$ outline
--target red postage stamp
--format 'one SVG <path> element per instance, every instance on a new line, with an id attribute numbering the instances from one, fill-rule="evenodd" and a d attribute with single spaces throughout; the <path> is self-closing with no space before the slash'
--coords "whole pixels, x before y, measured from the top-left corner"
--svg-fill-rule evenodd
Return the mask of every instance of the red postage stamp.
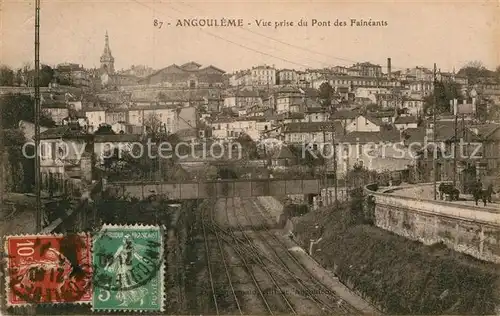
<path id="1" fill-rule="evenodd" d="M 8 236 L 5 240 L 5 251 L 7 255 L 7 271 L 6 285 L 8 306 L 20 306 L 28 304 L 91 303 L 92 293 L 91 237 L 86 234 L 74 234 L 72 235 L 42 235 Z"/>

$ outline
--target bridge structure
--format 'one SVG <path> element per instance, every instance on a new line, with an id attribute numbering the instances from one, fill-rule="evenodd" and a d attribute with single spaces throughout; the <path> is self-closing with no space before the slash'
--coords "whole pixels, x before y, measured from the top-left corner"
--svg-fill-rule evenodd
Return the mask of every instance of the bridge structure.
<path id="1" fill-rule="evenodd" d="M 221 198 L 240 197 L 272 196 L 295 195 L 299 194 L 310 195 L 319 195 L 322 188 L 322 184 L 320 179 L 277 179 L 269 178 L 267 179 L 234 179 L 214 180 L 199 182 L 163 182 L 141 181 L 119 181 L 107 182 L 103 185 L 103 189 L 108 189 L 113 194 L 119 196 L 128 196 L 142 199 L 157 195 L 165 196 L 170 199 L 178 200 L 195 199 L 201 199 L 213 197 Z"/>
<path id="2" fill-rule="evenodd" d="M 30 94 L 34 94 L 34 87 L 17 87 L 1 86 L 0 89 L 0 97 L 1 95 L 12 94 L 24 94 L 28 95 Z M 40 87 L 40 92 L 45 92 L 49 91 L 49 87 Z"/>

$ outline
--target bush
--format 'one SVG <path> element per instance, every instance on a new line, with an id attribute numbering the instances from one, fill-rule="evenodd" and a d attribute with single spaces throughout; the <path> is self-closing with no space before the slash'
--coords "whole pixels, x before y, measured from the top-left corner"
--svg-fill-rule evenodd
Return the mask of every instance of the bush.
<path id="1" fill-rule="evenodd" d="M 464 255 L 457 255 L 447 248 L 433 249 L 424 245 L 387 232 L 375 227 L 362 225 L 349 228 L 343 235 L 338 237 L 333 247 L 329 247 L 331 258 L 336 258 L 339 277 L 352 283 L 355 288 L 374 300 L 389 313 L 414 314 L 446 314 L 453 313 L 492 314 L 498 301 L 494 294 L 499 275 L 495 270 L 499 268 L 485 263 L 476 262 Z"/>
<path id="2" fill-rule="evenodd" d="M 284 207 L 283 212 L 287 217 L 288 218 L 301 216 L 309 212 L 309 208 L 308 205 L 302 204 L 288 204 Z"/>

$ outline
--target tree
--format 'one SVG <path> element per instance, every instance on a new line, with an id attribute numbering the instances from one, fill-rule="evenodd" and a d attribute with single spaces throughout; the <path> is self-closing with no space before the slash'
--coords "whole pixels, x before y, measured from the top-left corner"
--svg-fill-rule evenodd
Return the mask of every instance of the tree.
<path id="1" fill-rule="evenodd" d="M 218 169 L 217 174 L 218 178 L 223 179 L 237 179 L 238 177 L 238 175 L 234 169 L 227 167 L 222 167 Z"/>
<path id="2" fill-rule="evenodd" d="M 111 126 L 107 124 L 106 125 L 102 125 L 96 130 L 94 134 L 97 135 L 112 135 L 116 134 L 113 130 Z"/>
<path id="3" fill-rule="evenodd" d="M 0 107 L 2 119 L 2 128 L 17 128 L 20 120 L 31 122 L 34 122 L 34 100 L 30 95 L 16 94 L 8 94 L 0 97 Z M 40 116 L 40 123 L 42 126 L 51 127 L 55 126 L 55 122 L 43 111 Z"/>
<path id="4" fill-rule="evenodd" d="M 457 99 L 460 97 L 460 88 L 458 84 L 453 82 L 436 82 L 433 93 L 429 96 L 424 99 L 424 105 L 423 112 L 429 115 L 432 114 L 432 110 L 434 107 L 434 94 L 436 97 L 436 106 L 437 114 L 446 113 L 450 113 L 450 100 Z"/>
<path id="5" fill-rule="evenodd" d="M 374 103 L 373 103 L 366 105 L 366 110 L 370 112 L 376 112 L 380 109 L 379 108 L 378 104 Z"/>
<path id="6" fill-rule="evenodd" d="M 168 101 L 169 98 L 167 96 L 164 92 L 159 92 L 157 96 L 157 99 L 160 101 Z"/>
<path id="7" fill-rule="evenodd" d="M 488 107 L 486 102 L 481 102 L 477 104 L 476 111 L 476 117 L 481 123 L 485 123 L 488 119 L 494 119 L 495 117 L 494 113 L 488 113 Z"/>
<path id="8" fill-rule="evenodd" d="M 17 71 L 16 76 L 16 82 L 21 81 L 25 81 L 26 85 L 30 86 L 34 86 L 35 71 L 29 63 L 25 63 L 22 68 Z M 43 87 L 49 86 L 50 81 L 51 83 L 55 76 L 54 70 L 50 66 L 46 65 L 41 65 L 39 73 L 39 85 Z"/>
<path id="9" fill-rule="evenodd" d="M 20 68 L 16 70 L 16 72 L 14 80 L 14 84 L 18 86 L 22 86 L 20 85 L 24 84 L 24 79 L 22 71 Z"/>
<path id="10" fill-rule="evenodd" d="M 243 155 L 248 159 L 252 160 L 253 159 L 258 159 L 259 157 L 258 152 L 257 145 L 253 139 L 248 135 L 246 134 L 242 134 L 236 139 L 236 143 L 240 144 L 243 151 Z"/>
<path id="11" fill-rule="evenodd" d="M 155 165 L 154 159 L 148 159 L 147 155 L 144 154 L 138 146 L 135 146 L 129 150 L 117 148 L 111 149 L 113 151 L 106 154 L 102 165 L 106 170 L 110 177 L 118 179 L 139 179 L 151 174 Z"/>
<path id="12" fill-rule="evenodd" d="M 10 68 L 4 65 L 0 66 L 0 86 L 13 86 L 14 82 L 14 71 Z"/>
<path id="13" fill-rule="evenodd" d="M 162 132 L 162 128 L 163 124 L 158 115 L 153 113 L 151 113 L 145 118 L 144 125 L 146 129 L 149 134 L 157 134 Z"/>
<path id="14" fill-rule="evenodd" d="M 28 62 L 24 63 L 21 69 L 21 72 L 24 83 L 27 86 L 33 86 L 33 82 L 31 77 L 30 76 L 31 71 L 32 67 L 32 64 Z"/>
<path id="15" fill-rule="evenodd" d="M 495 72 L 494 74 L 497 82 L 500 83 L 500 65 L 496 67 Z"/>
<path id="16" fill-rule="evenodd" d="M 459 70 L 457 74 L 465 76 L 468 78 L 468 82 L 471 84 L 475 84 L 479 82 L 481 78 L 487 77 L 491 77 L 493 76 L 493 72 L 492 72 L 485 67 L 480 61 L 470 61 Z"/>
<path id="17" fill-rule="evenodd" d="M 333 97 L 334 91 L 333 87 L 327 82 L 325 82 L 320 85 L 319 92 L 319 99 L 320 99 L 323 106 L 330 106 Z"/>
<path id="18" fill-rule="evenodd" d="M 50 82 L 54 79 L 54 71 L 50 66 L 46 65 L 41 65 L 39 75 L 39 85 L 43 87 L 44 87 L 48 86 Z M 29 82 L 35 83 L 34 82 L 35 73 L 34 69 L 30 69 L 29 72 Z"/>
<path id="19" fill-rule="evenodd" d="M 52 81 L 54 78 L 54 71 L 50 66 L 46 65 L 42 65 L 40 70 L 39 77 L 39 85 L 45 87 L 49 85 Z"/>

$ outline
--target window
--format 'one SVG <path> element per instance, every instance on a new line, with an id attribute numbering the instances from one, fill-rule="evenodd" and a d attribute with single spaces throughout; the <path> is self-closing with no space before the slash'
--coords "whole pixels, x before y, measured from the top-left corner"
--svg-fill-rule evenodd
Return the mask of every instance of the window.
<path id="1" fill-rule="evenodd" d="M 45 143 L 41 143 L 40 148 L 41 159 L 44 160 L 47 158 L 46 153 L 46 145 Z"/>

